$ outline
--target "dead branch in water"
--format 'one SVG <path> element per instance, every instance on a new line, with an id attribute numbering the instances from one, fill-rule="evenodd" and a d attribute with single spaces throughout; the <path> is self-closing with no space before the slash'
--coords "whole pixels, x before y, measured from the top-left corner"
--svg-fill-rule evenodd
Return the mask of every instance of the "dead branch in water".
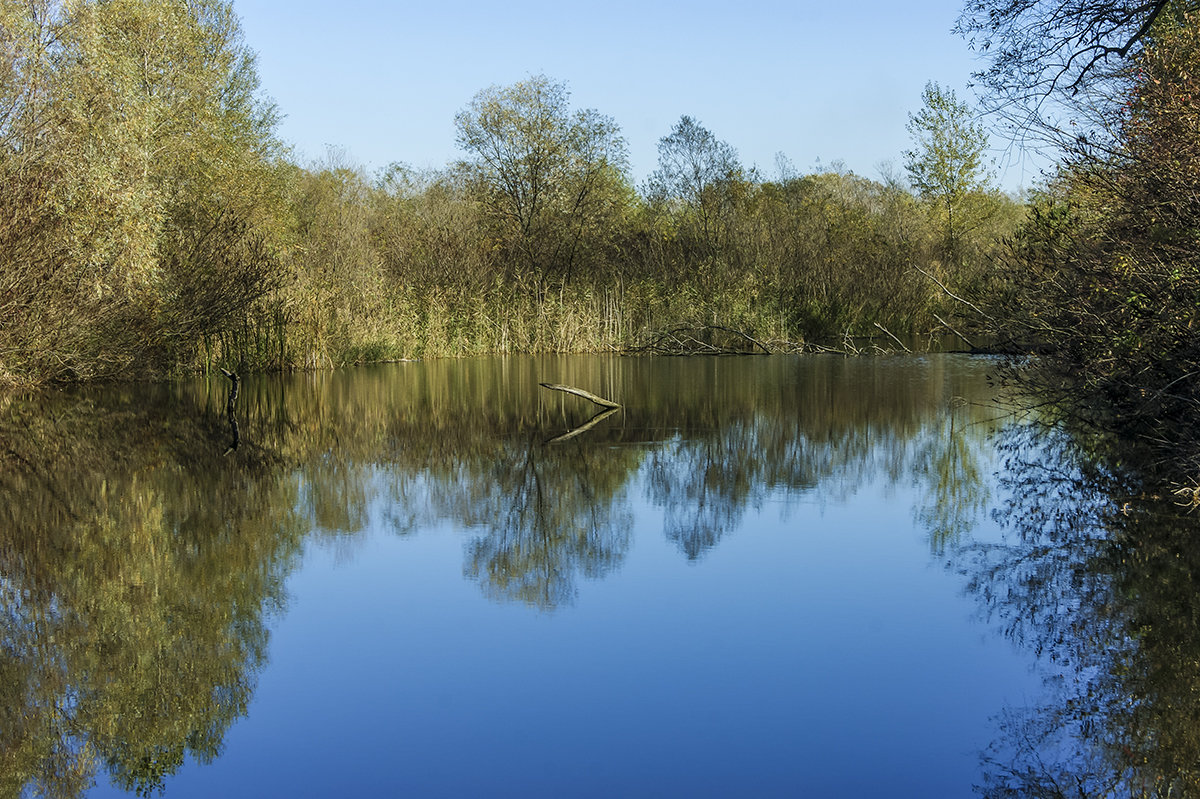
<path id="1" fill-rule="evenodd" d="M 979 350 L 974 343 L 935 313 L 934 318 L 946 329 L 962 341 L 974 352 Z"/>
<path id="2" fill-rule="evenodd" d="M 904 343 L 878 322 L 874 322 L 874 326 L 883 332 L 900 346 L 906 353 L 911 353 L 911 351 Z"/>
<path id="3" fill-rule="evenodd" d="M 539 385 L 545 388 L 578 396 L 588 400 L 602 407 L 612 409 L 621 408 L 620 404 L 604 398 L 582 389 L 570 386 L 558 384 L 540 383 Z"/>
<path id="4" fill-rule="evenodd" d="M 240 435 L 235 412 L 235 407 L 240 385 L 240 376 L 221 367 L 221 372 L 231 381 L 231 385 L 227 400 L 226 412 L 232 435 L 232 442 L 223 454 L 227 456 L 238 449 L 240 441 Z"/>

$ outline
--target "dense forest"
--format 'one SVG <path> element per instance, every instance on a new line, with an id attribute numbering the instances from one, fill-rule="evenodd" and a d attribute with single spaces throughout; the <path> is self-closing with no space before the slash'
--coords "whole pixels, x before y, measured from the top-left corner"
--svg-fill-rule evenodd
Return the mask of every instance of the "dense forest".
<path id="1" fill-rule="evenodd" d="M 618 122 L 593 109 L 574 107 L 566 84 L 541 75 L 466 98 L 455 123 L 462 160 L 430 173 L 398 164 L 368 175 L 335 152 L 318 164 L 299 164 L 277 139 L 277 113 L 260 89 L 252 46 L 243 40 L 233 4 L 219 0 L 70 2 L 35 0 L 0 7 L 0 384 L 21 385 L 110 377 L 160 376 L 219 365 L 243 369 L 311 368 L 377 360 L 484 353 L 623 350 L 675 326 L 724 325 L 777 350 L 862 334 L 925 332 L 947 311 L 941 284 L 960 291 L 986 280 L 988 255 L 1024 211 L 990 184 L 983 156 L 987 141 L 967 105 L 932 83 L 911 125 L 915 150 L 906 155 L 915 190 L 899 177 L 880 182 L 839 170 L 802 175 L 785 164 L 770 181 L 739 162 L 735 148 L 686 114 L 659 140 L 659 166 L 640 187 L 631 176 Z"/>

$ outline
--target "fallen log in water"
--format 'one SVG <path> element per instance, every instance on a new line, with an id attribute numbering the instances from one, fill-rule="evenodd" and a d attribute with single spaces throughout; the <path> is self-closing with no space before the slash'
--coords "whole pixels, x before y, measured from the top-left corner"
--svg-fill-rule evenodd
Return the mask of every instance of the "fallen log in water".
<path id="1" fill-rule="evenodd" d="M 582 389 L 570 386 L 558 384 L 541 383 L 538 385 L 551 390 L 559 391 L 578 396 L 588 400 L 602 407 L 613 409 L 620 408 L 620 404 L 604 398 Z"/>

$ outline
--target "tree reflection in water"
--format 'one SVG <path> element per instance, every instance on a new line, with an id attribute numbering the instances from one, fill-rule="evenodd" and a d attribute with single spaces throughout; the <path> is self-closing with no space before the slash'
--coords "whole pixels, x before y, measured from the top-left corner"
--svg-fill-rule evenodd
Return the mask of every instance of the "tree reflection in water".
<path id="1" fill-rule="evenodd" d="M 1008 431 L 1006 446 L 1008 457 L 1003 481 L 1008 503 L 998 511 L 1011 536 L 1005 543 L 962 546 L 956 557 L 985 613 L 1013 641 L 1037 654 L 1047 668 L 1047 694 L 1038 706 L 1010 708 L 998 718 L 999 736 L 985 756 L 981 794 L 990 797 L 1196 796 L 1200 794 L 1200 556 L 1196 516 L 1162 499 L 1145 496 L 1134 478 L 1105 472 L 1065 434 L 1025 428 Z"/>
<path id="2" fill-rule="evenodd" d="M 979 517 L 986 512 L 990 498 L 989 477 L 983 473 L 984 449 L 991 444 L 987 435 L 995 426 L 982 420 L 974 421 L 960 408 L 931 423 L 927 433 L 919 438 L 913 464 L 913 473 L 922 489 L 922 495 L 917 508 L 917 520 L 928 534 L 932 551 L 937 555 L 943 555 L 949 547 L 958 543 L 972 528 Z"/>
<path id="3" fill-rule="evenodd" d="M 755 431 L 743 423 L 734 423 L 716 435 L 688 441 L 676 440 L 652 452 L 648 465 L 648 493 L 652 502 L 664 510 L 664 533 L 667 539 L 675 543 L 688 559 L 694 561 L 716 545 L 727 532 L 736 528 L 746 509 L 760 504 L 767 488 L 757 480 L 757 459 L 752 456 Z"/>
<path id="4" fill-rule="evenodd" d="M 71 797 L 89 787 L 101 762 L 115 784 L 142 795 L 158 790 L 188 755 L 203 763 L 219 755 L 225 731 L 247 708 L 258 670 L 266 662 L 267 616 L 283 607 L 282 583 L 294 560 L 304 529 L 294 514 L 293 486 L 273 480 L 277 464 L 263 451 L 243 446 L 236 464 L 221 456 L 229 435 L 224 416 L 185 404 L 166 414 L 154 400 L 144 405 L 128 396 L 105 406 L 69 396 L 36 407 L 10 400 L 5 412 L 10 425 L 0 440 L 0 616 L 0 782 L 6 796 L 25 791 Z"/>
<path id="5" fill-rule="evenodd" d="M 590 578 L 599 578 L 619 565 L 629 547 L 633 518 L 623 494 L 630 467 L 629 453 L 609 452 L 571 442 L 546 448 L 531 436 L 522 447 L 512 447 L 495 465 L 494 477 L 488 497 L 474 497 L 475 507 L 493 519 L 468 546 L 466 575 L 479 580 L 492 598 L 517 599 L 546 609 L 572 601 L 575 593 L 573 575 L 577 573 Z"/>
<path id="6" fill-rule="evenodd" d="M 489 597 L 551 610 L 576 599 L 579 578 L 598 578 L 619 567 L 630 548 L 636 498 L 661 509 L 665 536 L 690 560 L 701 559 L 772 497 L 810 495 L 824 501 L 850 500 L 863 485 L 919 486 L 918 517 L 927 520 L 935 551 L 953 544 L 986 502 L 988 411 L 969 404 L 949 409 L 948 397 L 985 397 L 984 368 L 959 363 L 775 358 L 749 361 L 605 359 L 463 361 L 247 381 L 239 399 L 239 447 L 230 453 L 224 387 L 135 387 L 7 403 L 0 439 L 0 790 L 16 795 L 26 788 L 69 797 L 85 790 L 102 767 L 120 787 L 152 793 L 189 757 L 204 762 L 218 756 L 229 725 L 247 710 L 257 673 L 266 663 L 269 618 L 284 605 L 284 585 L 307 539 L 352 547 L 371 526 L 401 535 L 447 520 L 466 530 L 464 573 Z M 569 440 L 560 436 L 587 421 L 588 409 L 542 396 L 536 385 L 548 377 L 626 399 L 626 408 Z"/>

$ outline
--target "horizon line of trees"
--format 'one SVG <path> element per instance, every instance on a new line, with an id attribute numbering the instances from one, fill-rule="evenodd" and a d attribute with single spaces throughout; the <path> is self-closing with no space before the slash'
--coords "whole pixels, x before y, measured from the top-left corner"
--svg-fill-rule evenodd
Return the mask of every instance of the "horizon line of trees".
<path id="1" fill-rule="evenodd" d="M 334 151 L 320 165 L 296 165 L 276 136 L 278 112 L 262 95 L 254 59 L 229 0 L 184 0 L 167 4 L 138 0 L 34 0 L 0 4 L 0 386 L 178 374 L 190 370 L 311 368 L 378 360 L 482 353 L 625 350 L 660 329 L 681 325 L 723 325 L 784 347 L 886 329 L 899 334 L 925 333 L 949 307 L 939 283 L 962 291 L 987 285 L 989 256 L 1018 223 L 1023 206 L 994 187 L 981 158 L 987 140 L 965 103 L 931 83 L 911 124 L 915 148 L 904 156 L 915 191 L 895 175 L 878 182 L 836 169 L 769 180 L 740 164 L 735 149 L 686 114 L 659 142 L 659 166 L 642 187 L 629 174 L 626 143 L 615 120 L 594 109 L 573 109 L 566 84 L 541 75 L 480 91 L 454 119 L 463 159 L 431 173 L 397 164 L 368 176 Z"/>

